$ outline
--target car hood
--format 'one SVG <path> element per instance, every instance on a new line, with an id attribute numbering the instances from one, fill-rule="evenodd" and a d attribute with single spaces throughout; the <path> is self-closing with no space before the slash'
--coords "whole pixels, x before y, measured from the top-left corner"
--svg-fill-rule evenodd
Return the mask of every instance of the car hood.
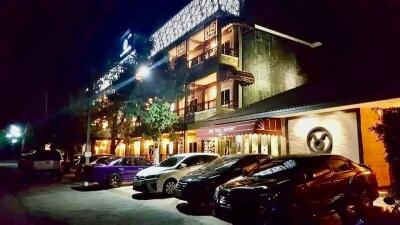
<path id="1" fill-rule="evenodd" d="M 173 170 L 176 168 L 172 167 L 165 167 L 154 166 L 144 169 L 137 173 L 137 176 L 146 176 L 144 177 L 151 175 L 157 175 L 172 171 Z"/>
<path id="2" fill-rule="evenodd" d="M 222 187 L 228 189 L 267 189 L 282 185 L 287 183 L 291 181 L 288 179 L 264 179 L 256 177 L 245 177 L 241 176 L 241 177 L 236 178 L 225 183 Z"/>

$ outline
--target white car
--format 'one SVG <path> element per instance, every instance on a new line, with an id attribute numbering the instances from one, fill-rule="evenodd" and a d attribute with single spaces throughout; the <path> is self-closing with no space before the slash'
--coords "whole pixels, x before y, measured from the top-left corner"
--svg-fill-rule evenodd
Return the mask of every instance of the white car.
<path id="1" fill-rule="evenodd" d="M 162 192 L 168 195 L 172 195 L 176 184 L 179 179 L 184 176 L 188 173 L 195 170 L 199 168 L 203 165 L 212 161 L 218 158 L 218 154 L 208 153 L 187 153 L 175 155 L 163 161 L 158 165 L 154 166 L 144 169 L 137 173 L 134 179 L 133 184 L 133 189 L 137 191 L 148 193 Z"/>

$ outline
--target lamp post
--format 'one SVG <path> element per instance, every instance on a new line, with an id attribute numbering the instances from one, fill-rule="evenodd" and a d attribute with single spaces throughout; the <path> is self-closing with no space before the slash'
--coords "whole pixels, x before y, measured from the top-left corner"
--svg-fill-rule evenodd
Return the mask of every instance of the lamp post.
<path id="1" fill-rule="evenodd" d="M 22 136 L 22 129 L 18 125 L 12 124 L 14 125 L 10 125 L 9 129 L 8 127 L 8 132 L 6 134 L 6 138 L 8 138 L 9 139 L 11 144 L 13 148 L 13 150 L 15 150 L 15 146 L 18 142 L 19 140 Z"/>

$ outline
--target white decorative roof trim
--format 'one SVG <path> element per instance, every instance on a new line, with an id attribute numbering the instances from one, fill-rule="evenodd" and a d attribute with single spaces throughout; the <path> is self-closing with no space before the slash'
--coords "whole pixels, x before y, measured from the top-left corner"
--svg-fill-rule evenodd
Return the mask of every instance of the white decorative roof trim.
<path id="1" fill-rule="evenodd" d="M 154 46 L 151 55 L 153 56 L 161 50 L 168 46 L 175 41 L 184 35 L 192 29 L 211 16 L 218 11 L 225 12 L 236 16 L 240 16 L 240 8 L 242 0 L 193 0 L 184 8 L 151 36 L 153 40 Z"/>

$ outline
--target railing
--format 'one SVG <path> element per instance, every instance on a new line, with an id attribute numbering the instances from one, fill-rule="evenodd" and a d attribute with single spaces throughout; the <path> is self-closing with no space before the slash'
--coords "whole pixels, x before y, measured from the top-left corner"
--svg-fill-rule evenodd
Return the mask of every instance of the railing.
<path id="1" fill-rule="evenodd" d="M 221 102 L 221 107 L 224 108 L 234 109 L 238 108 L 238 103 L 237 101 L 227 100 L 229 101 L 225 101 Z"/>
<path id="2" fill-rule="evenodd" d="M 187 111 L 190 112 L 199 112 L 207 110 L 216 108 L 216 100 L 210 100 L 212 101 L 208 101 L 201 103 L 199 103 L 195 105 L 191 105 L 187 106 Z"/>
<path id="3" fill-rule="evenodd" d="M 197 56 L 188 61 L 188 67 L 190 68 L 199 64 L 200 64 L 206 60 L 210 58 L 215 56 L 217 51 L 216 48 L 212 48 L 208 50 L 201 54 L 200 54 Z"/>
<path id="4" fill-rule="evenodd" d="M 238 53 L 237 49 L 228 47 L 223 47 L 221 51 L 223 52 L 220 52 L 224 55 L 230 55 L 228 56 L 238 57 Z"/>

